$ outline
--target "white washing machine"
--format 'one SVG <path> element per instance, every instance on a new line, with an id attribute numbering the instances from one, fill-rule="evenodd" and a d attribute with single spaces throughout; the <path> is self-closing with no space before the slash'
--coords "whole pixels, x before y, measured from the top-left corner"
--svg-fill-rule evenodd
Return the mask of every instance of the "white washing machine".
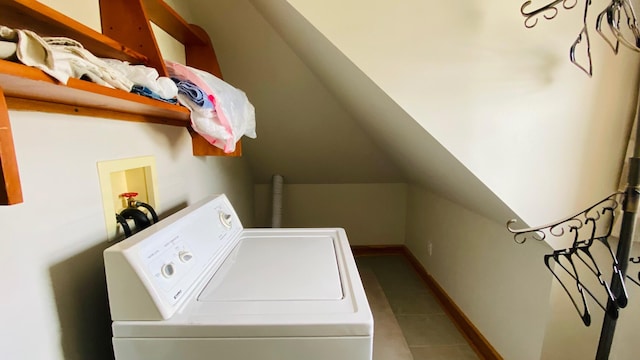
<path id="1" fill-rule="evenodd" d="M 113 345 L 117 360 L 197 359 L 244 360 L 370 360 L 372 356 L 373 320 L 345 231 L 338 228 L 300 229 L 244 229 L 226 195 L 210 197 L 184 209 L 137 234 L 105 250 L 104 257 L 110 307 L 113 324 Z"/>

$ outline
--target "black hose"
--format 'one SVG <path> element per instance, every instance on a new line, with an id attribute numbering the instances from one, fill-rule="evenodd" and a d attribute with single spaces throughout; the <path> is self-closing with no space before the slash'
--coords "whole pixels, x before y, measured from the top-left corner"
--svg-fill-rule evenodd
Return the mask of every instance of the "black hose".
<path id="1" fill-rule="evenodd" d="M 135 208 L 127 208 L 122 210 L 120 214 L 123 218 L 128 219 L 133 219 L 136 226 L 137 232 L 148 227 L 151 225 L 151 221 L 149 219 L 142 211 Z"/>
<path id="2" fill-rule="evenodd" d="M 132 235 L 132 232 L 125 218 L 119 214 L 115 214 L 117 222 L 121 225 L 124 231 L 125 235 L 126 239 L 127 238 Z"/>
<path id="3" fill-rule="evenodd" d="M 140 201 L 136 201 L 135 205 L 138 206 L 143 207 L 147 209 L 151 215 L 153 220 L 153 223 L 157 223 L 159 221 L 158 218 L 158 217 L 154 209 L 149 205 Z"/>

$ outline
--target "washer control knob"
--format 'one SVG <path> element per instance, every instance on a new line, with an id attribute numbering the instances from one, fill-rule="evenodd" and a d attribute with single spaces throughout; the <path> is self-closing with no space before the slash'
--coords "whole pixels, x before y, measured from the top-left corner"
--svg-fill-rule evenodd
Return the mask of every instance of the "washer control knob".
<path id="1" fill-rule="evenodd" d="M 191 252 L 184 250 L 179 252 L 178 256 L 181 262 L 186 263 L 193 259 L 193 255 Z"/>
<path id="2" fill-rule="evenodd" d="M 219 211 L 219 215 L 220 221 L 223 225 L 225 227 L 229 230 L 232 226 L 232 216 L 222 211 Z"/>
<path id="3" fill-rule="evenodd" d="M 175 267 L 173 263 L 166 263 L 168 264 L 164 264 L 161 268 L 161 272 L 162 274 L 165 278 L 169 278 L 172 277 L 175 273 Z"/>

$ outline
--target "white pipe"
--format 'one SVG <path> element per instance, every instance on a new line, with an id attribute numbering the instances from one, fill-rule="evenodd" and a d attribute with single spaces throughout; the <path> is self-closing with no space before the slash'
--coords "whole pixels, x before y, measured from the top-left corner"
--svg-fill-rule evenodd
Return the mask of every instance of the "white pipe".
<path id="1" fill-rule="evenodd" d="M 281 228 L 282 212 L 282 207 L 283 185 L 283 176 L 277 174 L 272 176 L 272 228 Z"/>

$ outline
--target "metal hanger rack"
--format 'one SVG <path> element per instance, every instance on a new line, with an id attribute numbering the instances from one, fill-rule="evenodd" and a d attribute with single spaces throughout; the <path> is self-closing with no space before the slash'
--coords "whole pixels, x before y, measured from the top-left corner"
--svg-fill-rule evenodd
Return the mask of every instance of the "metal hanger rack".
<path id="1" fill-rule="evenodd" d="M 634 8 L 630 0 L 613 0 L 596 17 L 595 30 L 611 48 L 615 55 L 619 52 L 620 44 L 633 51 L 640 52 L 640 30 Z M 588 24 L 588 16 L 593 0 L 585 0 L 584 6 L 583 25 L 581 30 L 570 48 L 569 55 L 570 61 L 589 76 L 593 75 L 590 34 Z M 532 0 L 526 0 L 520 8 L 521 14 L 525 17 L 524 24 L 526 28 L 533 28 L 538 24 L 540 19 L 552 20 L 559 14 L 559 6 L 569 11 L 577 6 L 579 0 L 555 0 L 543 6 L 532 10 Z M 584 52 L 584 59 L 578 59 L 576 55 L 579 46 L 578 45 L 585 41 Z"/>
<path id="2" fill-rule="evenodd" d="M 640 204 L 640 112 L 637 108 L 636 117 L 636 138 L 633 154 L 629 159 L 629 169 L 625 191 L 613 193 L 580 213 L 558 222 L 534 228 L 516 229 L 512 227 L 516 220 L 510 220 L 507 224 L 508 230 L 514 234 L 514 239 L 519 245 L 529 240 L 539 240 L 568 239 L 572 242 L 568 247 L 557 249 L 544 257 L 545 265 L 562 287 L 571 300 L 583 323 L 588 327 L 591 323 L 591 315 L 587 299 L 596 303 L 605 313 L 595 360 L 608 360 L 620 310 L 627 306 L 628 298 L 625 280 L 629 279 L 634 284 L 640 286 L 640 273 L 637 280 L 627 275 L 629 262 L 640 263 L 640 258 L 629 258 L 636 227 L 638 208 Z M 640 30 L 635 12 L 630 0 L 612 0 L 596 18 L 595 30 L 617 55 L 621 44 L 626 48 L 640 53 Z M 588 14 L 593 0 L 585 0 L 584 6 L 583 27 L 569 50 L 570 61 L 589 76 L 593 76 L 593 70 L 588 22 Z M 525 17 L 524 26 L 531 29 L 538 24 L 540 19 L 551 20 L 557 16 L 560 8 L 568 10 L 575 8 L 578 4 L 578 0 L 555 0 L 535 9 L 531 0 L 526 0 L 521 7 L 521 15 Z M 596 290 L 588 288 L 583 281 L 585 277 L 577 268 L 588 269 L 585 276 L 593 276 L 597 278 L 601 290 L 606 293 L 608 303 L 602 304 L 597 298 Z M 618 243 L 615 253 L 612 249 L 609 240 L 613 227 L 615 211 L 622 204 L 622 220 Z M 600 264 L 594 259 L 591 249 L 597 246 L 604 246 L 610 256 L 610 263 Z M 606 281 L 601 271 L 602 265 L 613 267 L 613 273 L 610 281 Z M 585 42 L 582 55 L 578 60 L 576 53 L 581 42 Z"/>

